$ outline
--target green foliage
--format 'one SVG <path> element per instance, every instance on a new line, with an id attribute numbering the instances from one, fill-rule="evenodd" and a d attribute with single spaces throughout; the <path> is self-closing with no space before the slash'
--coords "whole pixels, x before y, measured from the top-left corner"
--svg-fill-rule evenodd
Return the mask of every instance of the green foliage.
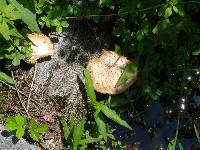
<path id="1" fill-rule="evenodd" d="M 25 117 L 18 114 L 17 116 L 13 117 L 12 116 L 8 117 L 7 116 L 6 122 L 7 120 L 6 128 L 11 131 L 16 131 L 16 137 L 18 138 L 22 138 L 22 136 L 23 136 L 25 132 L 25 128 L 24 128 L 27 121 Z"/>
<path id="2" fill-rule="evenodd" d="M 40 30 L 37 23 L 36 18 L 36 14 L 35 14 L 28 9 L 24 7 L 23 6 L 23 5 L 19 3 L 15 0 L 9 0 L 9 1 L 11 4 L 12 5 L 18 10 L 18 14 L 19 16 L 25 24 L 27 24 L 29 29 L 34 32 L 38 32 L 39 34 Z"/>
<path id="3" fill-rule="evenodd" d="M 48 131 L 48 126 L 45 124 L 38 124 L 33 118 L 29 123 L 29 130 L 31 138 L 35 141 L 40 141 L 41 139 L 41 134 L 42 134 Z"/>
<path id="4" fill-rule="evenodd" d="M 199 130 L 198 126 L 197 128 L 195 124 L 194 123 L 194 128 L 197 139 L 199 144 L 200 144 L 200 139 Z"/>
<path id="5" fill-rule="evenodd" d="M 90 75 L 89 71 L 86 70 L 88 69 L 84 69 L 85 82 L 87 93 L 89 98 L 92 99 L 91 103 L 93 106 L 95 110 L 95 112 L 101 113 L 98 111 L 100 111 L 110 119 L 123 126 L 127 128 L 132 129 L 125 121 L 120 118 L 114 110 L 112 110 L 105 105 L 101 103 L 96 101 L 96 97 L 93 86 L 93 82 Z M 100 128 L 99 130 L 101 130 Z"/>
<path id="6" fill-rule="evenodd" d="M 137 72 L 138 72 L 136 63 L 135 62 L 131 62 L 131 63 L 127 65 L 124 71 L 117 82 L 116 86 L 119 86 L 124 84 L 125 82 L 134 77 L 136 77 Z"/>
<path id="7" fill-rule="evenodd" d="M 85 80 L 85 84 L 87 92 L 87 94 L 91 101 L 91 103 L 95 105 L 96 101 L 96 96 L 94 91 L 93 82 L 91 78 L 91 76 L 88 70 L 86 69 L 84 69 Z"/>
<path id="8" fill-rule="evenodd" d="M 42 139 L 41 136 L 44 133 L 48 131 L 48 126 L 45 124 L 39 124 L 33 119 L 28 122 L 26 118 L 26 117 L 23 116 L 19 114 L 16 114 L 18 115 L 14 117 L 12 116 L 7 117 L 6 122 L 7 122 L 6 124 L 6 128 L 10 131 L 14 131 L 15 134 L 17 138 L 22 138 L 25 134 L 27 128 L 30 129 L 28 130 L 31 138 L 35 141 L 40 141 Z"/>
<path id="9" fill-rule="evenodd" d="M 14 82 L 12 78 L 6 74 L 0 71 L 0 80 L 1 80 L 10 84 L 14 84 Z"/>

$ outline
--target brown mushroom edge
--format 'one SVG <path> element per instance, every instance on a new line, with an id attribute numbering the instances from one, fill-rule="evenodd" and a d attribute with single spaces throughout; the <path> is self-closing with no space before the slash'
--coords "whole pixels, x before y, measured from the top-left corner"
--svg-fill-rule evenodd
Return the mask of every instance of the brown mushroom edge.
<path id="1" fill-rule="evenodd" d="M 49 38 L 49 37 L 46 36 L 42 34 L 32 33 L 30 33 L 27 35 L 29 39 L 30 39 L 32 43 L 31 45 L 32 53 L 30 58 L 25 60 L 27 63 L 31 64 L 35 64 L 40 59 L 48 56 L 52 56 L 54 53 L 53 45 Z"/>
<path id="2" fill-rule="evenodd" d="M 114 95 L 119 94 L 125 91 L 126 90 L 136 81 L 137 77 L 137 73 L 133 75 L 130 79 L 126 81 L 123 85 L 116 87 L 117 82 L 122 74 L 125 68 L 131 61 L 129 60 L 125 57 L 116 53 L 117 52 L 105 50 L 103 48 L 101 56 L 100 57 L 94 58 L 89 61 L 87 67 L 86 67 L 89 71 L 91 75 L 91 77 L 93 81 L 94 89 L 99 92 L 105 94 L 109 94 Z"/>

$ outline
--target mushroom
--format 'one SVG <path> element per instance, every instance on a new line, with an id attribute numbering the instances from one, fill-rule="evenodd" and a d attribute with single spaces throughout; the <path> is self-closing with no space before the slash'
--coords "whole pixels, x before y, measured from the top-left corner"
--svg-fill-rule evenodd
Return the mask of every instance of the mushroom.
<path id="1" fill-rule="evenodd" d="M 40 34 L 34 33 L 30 33 L 27 35 L 29 39 L 30 39 L 32 43 L 31 45 L 32 53 L 30 58 L 24 61 L 28 62 L 26 63 L 34 64 L 36 63 L 38 59 L 53 55 L 54 54 L 53 45 L 49 38 L 47 36 Z"/>
<path id="2" fill-rule="evenodd" d="M 91 75 L 91 77 L 93 81 L 94 89 L 99 92 L 101 93 L 108 94 L 113 94 L 111 95 L 119 94 L 123 92 L 127 89 L 136 81 L 137 73 L 133 74 L 124 84 L 116 87 L 116 85 L 123 72 L 124 71 L 126 66 L 132 62 L 125 57 L 116 53 L 117 52 L 112 51 L 108 51 L 103 49 L 102 54 L 101 53 L 100 57 L 94 58 L 90 60 L 86 68 L 88 69 Z"/>

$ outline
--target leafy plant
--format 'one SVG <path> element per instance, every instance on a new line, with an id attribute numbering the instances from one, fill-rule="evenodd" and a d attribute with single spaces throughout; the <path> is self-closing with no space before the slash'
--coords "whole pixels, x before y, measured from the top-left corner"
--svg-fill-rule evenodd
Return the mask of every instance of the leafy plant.
<path id="1" fill-rule="evenodd" d="M 25 133 L 25 126 L 27 121 L 25 117 L 18 114 L 18 115 L 14 117 L 10 116 L 7 118 L 7 121 L 6 128 L 11 131 L 15 131 L 16 133 L 16 137 L 18 138 L 22 138 L 22 137 Z"/>
<path id="2" fill-rule="evenodd" d="M 196 136 L 197 138 L 199 144 L 200 142 L 199 129 L 197 128 L 195 124 L 194 123 L 194 128 Z"/>
<path id="3" fill-rule="evenodd" d="M 85 84 L 88 96 L 90 98 L 92 106 L 94 107 L 95 111 L 96 114 L 102 113 L 110 119 L 123 126 L 127 128 L 132 129 L 128 124 L 128 123 L 120 118 L 114 110 L 112 110 L 105 105 L 100 102 L 97 102 L 96 100 L 96 96 L 94 91 L 93 82 L 91 78 L 90 74 L 88 70 L 84 69 L 85 80 Z M 95 115 L 97 116 L 99 115 Z"/>
<path id="4" fill-rule="evenodd" d="M 48 131 L 48 126 L 45 124 L 38 124 L 33 118 L 29 123 L 29 130 L 31 138 L 35 141 L 40 141 L 41 139 L 41 134 L 42 134 Z"/>
<path id="5" fill-rule="evenodd" d="M 29 123 L 25 117 L 19 114 L 18 113 L 15 117 L 11 116 L 7 117 L 6 122 L 6 127 L 9 131 L 13 131 L 15 134 L 17 138 L 21 138 L 26 134 L 24 133 L 28 131 L 25 129 L 28 129 L 30 136 L 34 141 L 38 141 L 41 140 L 41 135 L 46 132 L 48 131 L 48 126 L 45 124 L 38 124 L 33 118 Z"/>

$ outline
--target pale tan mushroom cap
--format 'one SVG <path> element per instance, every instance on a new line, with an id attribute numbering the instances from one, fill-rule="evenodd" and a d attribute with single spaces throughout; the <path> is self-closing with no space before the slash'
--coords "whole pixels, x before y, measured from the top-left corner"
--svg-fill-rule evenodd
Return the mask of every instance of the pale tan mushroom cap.
<path id="1" fill-rule="evenodd" d="M 38 59 L 53 55 L 54 53 L 53 45 L 49 38 L 47 36 L 40 34 L 35 33 L 31 33 L 27 35 L 29 39 L 33 42 L 31 46 L 32 51 L 31 58 L 27 59 L 26 62 L 29 63 L 34 64 L 36 63 Z"/>
<path id="2" fill-rule="evenodd" d="M 94 89 L 99 92 L 102 93 L 107 94 L 105 93 L 112 94 L 119 94 L 123 92 L 128 88 L 134 83 L 136 79 L 136 75 L 134 75 L 124 84 L 120 86 L 116 87 L 117 82 L 122 74 L 125 68 L 130 62 L 126 57 L 120 55 L 113 51 L 109 51 L 103 50 L 101 56 L 90 60 L 87 66 L 88 71 L 89 70 L 93 81 Z"/>

